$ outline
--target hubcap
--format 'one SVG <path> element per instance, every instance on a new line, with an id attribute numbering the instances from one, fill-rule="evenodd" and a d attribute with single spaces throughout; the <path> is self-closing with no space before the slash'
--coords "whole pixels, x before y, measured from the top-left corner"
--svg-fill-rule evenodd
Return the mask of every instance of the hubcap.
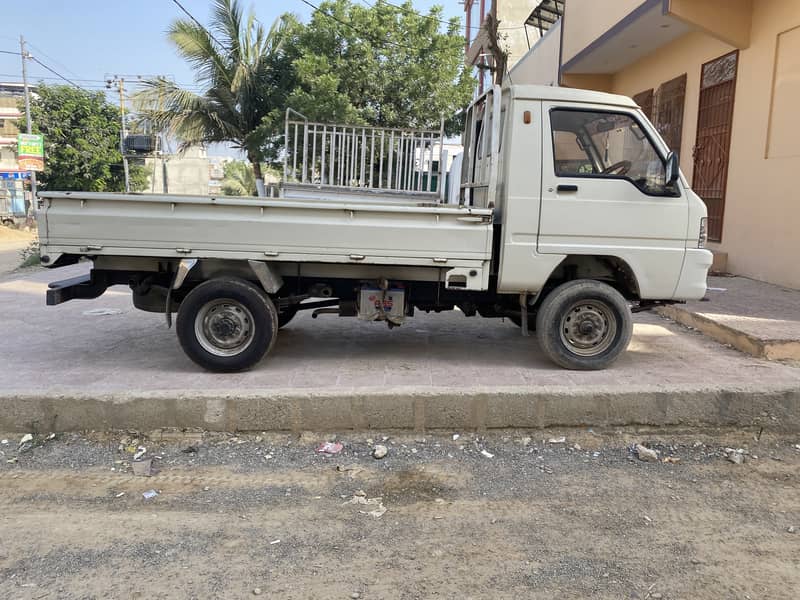
<path id="1" fill-rule="evenodd" d="M 230 299 L 218 299 L 206 303 L 198 313 L 195 320 L 195 334 L 201 346 L 208 352 L 217 356 L 231 356 L 241 353 L 249 346 L 253 339 L 254 329 L 253 317 L 249 310 L 238 301 Z"/>
<path id="2" fill-rule="evenodd" d="M 574 303 L 563 315 L 560 325 L 560 334 L 562 342 L 572 353 L 588 357 L 600 355 L 610 347 L 616 335 L 617 327 L 617 321 L 615 315 L 608 305 L 601 301 L 595 300 L 587 300 Z"/>

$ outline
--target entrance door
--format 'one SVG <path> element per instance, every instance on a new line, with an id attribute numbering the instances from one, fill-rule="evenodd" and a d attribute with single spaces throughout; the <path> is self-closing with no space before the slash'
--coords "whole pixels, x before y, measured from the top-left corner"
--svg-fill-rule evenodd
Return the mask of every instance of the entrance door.
<path id="1" fill-rule="evenodd" d="M 693 190 L 706 202 L 708 210 L 708 239 L 720 243 L 722 236 L 724 211 L 736 80 L 738 60 L 738 50 L 703 65 L 701 71 L 701 84 L 696 142 L 693 155 L 694 159 Z"/>

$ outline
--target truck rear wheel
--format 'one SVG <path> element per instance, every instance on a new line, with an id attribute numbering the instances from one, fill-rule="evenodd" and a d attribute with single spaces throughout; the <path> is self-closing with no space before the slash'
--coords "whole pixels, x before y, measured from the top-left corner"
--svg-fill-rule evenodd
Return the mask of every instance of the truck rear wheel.
<path id="1" fill-rule="evenodd" d="M 632 319 L 630 309 L 624 297 L 616 290 L 607 284 L 590 280 L 574 280 L 557 287 L 543 301 L 538 312 L 536 321 L 537 337 L 544 352 L 552 361 L 564 368 L 576 370 L 599 370 L 611 365 L 628 346 L 632 333 Z"/>
<path id="2" fill-rule="evenodd" d="M 181 302 L 177 318 L 176 329 L 181 346 L 190 359 L 207 370 L 219 372 L 233 372 L 248 369 L 258 363 L 274 344 L 278 328 L 278 316 L 274 305 L 267 295 L 257 287 L 241 279 L 225 277 L 209 280 L 197 286 Z"/>

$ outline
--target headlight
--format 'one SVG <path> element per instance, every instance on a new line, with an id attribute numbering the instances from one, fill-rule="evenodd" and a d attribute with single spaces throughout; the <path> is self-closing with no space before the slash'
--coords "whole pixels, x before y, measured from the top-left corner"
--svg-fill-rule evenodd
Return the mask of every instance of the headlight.
<path id="1" fill-rule="evenodd" d="M 700 227 L 698 243 L 698 248 L 705 248 L 708 239 L 707 230 L 707 217 L 702 217 L 700 223 Z"/>

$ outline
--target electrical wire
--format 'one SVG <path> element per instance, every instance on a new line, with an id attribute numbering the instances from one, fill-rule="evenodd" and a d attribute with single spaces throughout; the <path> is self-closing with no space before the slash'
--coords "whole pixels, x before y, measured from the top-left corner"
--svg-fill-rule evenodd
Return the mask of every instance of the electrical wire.
<path id="1" fill-rule="evenodd" d="M 423 48 L 405 45 L 389 40 L 379 41 L 373 38 L 352 24 L 339 18 L 332 14 L 326 12 L 319 7 L 306 0 L 300 1 L 312 8 L 316 12 L 352 30 L 371 43 L 376 46 L 385 48 L 385 44 L 390 44 L 398 48 L 419 52 L 424 52 L 429 50 L 429 48 Z"/>
<path id="2" fill-rule="evenodd" d="M 420 17 L 438 22 L 449 26 L 450 22 L 449 21 L 432 16 L 423 14 L 415 9 L 391 3 L 386 0 L 376 0 L 376 4 L 384 4 L 409 14 L 413 14 Z M 520 26 L 498 27 L 498 31 L 523 29 L 525 25 Z M 480 30 L 482 26 L 480 25 L 475 26 L 473 25 L 467 26 L 464 24 L 465 29 Z M 360 0 L 368 6 L 373 7 L 376 5 L 371 4 L 366 0 Z"/>
<path id="3" fill-rule="evenodd" d="M 449 21 L 432 16 L 423 14 L 413 9 L 406 8 L 406 7 L 391 3 L 385 0 L 377 0 L 374 4 L 370 4 L 367 0 L 360 0 L 366 5 L 373 8 L 378 4 L 383 4 L 404 12 L 407 14 L 411 14 L 446 25 L 450 25 Z M 478 29 L 479 27 L 470 26 L 469 29 Z"/>
<path id="4" fill-rule="evenodd" d="M 21 53 L 19 52 L 3 50 L 0 50 L 0 54 L 7 54 L 12 55 L 21 56 Z"/>
<path id="5" fill-rule="evenodd" d="M 65 65 L 46 53 L 38 47 L 26 40 L 26 44 L 36 52 L 37 54 L 42 56 L 46 59 L 52 64 L 54 64 L 62 69 L 73 77 L 75 81 L 80 81 L 80 76 Z"/>
<path id="6" fill-rule="evenodd" d="M 82 87 L 73 81 L 64 76 L 41 61 L 37 58 L 28 54 L 27 58 L 35 62 L 48 71 L 59 77 L 59 78 L 72 85 L 78 89 L 83 89 Z"/>
<path id="7" fill-rule="evenodd" d="M 209 37 L 222 48 L 225 48 L 225 45 L 220 42 L 205 26 L 201 23 L 177 0 L 172 0 L 173 3 L 178 6 L 181 11 L 187 16 L 199 27 L 204 30 Z"/>
<path id="8" fill-rule="evenodd" d="M 106 79 L 83 79 L 79 78 L 72 81 L 80 82 L 83 87 L 90 88 L 105 88 L 107 84 Z M 35 75 L 31 75 L 30 79 L 41 80 L 61 80 L 61 77 Z M 175 83 L 184 89 L 206 89 L 202 86 L 197 84 L 189 84 Z M 4 73 L 0 73 L 0 77 L 7 78 L 20 78 L 20 74 Z M 137 81 L 130 81 L 126 79 L 126 83 L 131 83 L 132 85 L 136 85 Z"/>

